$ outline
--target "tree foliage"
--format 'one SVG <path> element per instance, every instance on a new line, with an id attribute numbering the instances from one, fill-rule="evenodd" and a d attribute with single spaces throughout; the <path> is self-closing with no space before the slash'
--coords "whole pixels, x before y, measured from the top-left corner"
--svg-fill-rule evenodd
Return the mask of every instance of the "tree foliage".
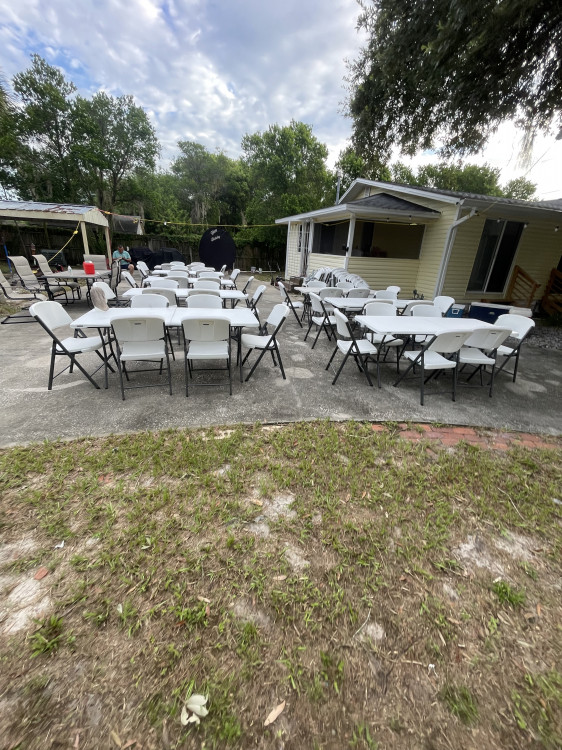
<path id="1" fill-rule="evenodd" d="M 14 76 L 14 90 L 19 102 L 3 118 L 4 130 L 0 163 L 0 176 L 4 185 L 16 191 L 22 198 L 60 202 L 91 202 L 106 210 L 113 210 L 123 179 L 138 170 L 153 170 L 159 147 L 154 130 L 143 110 L 135 105 L 131 96 L 114 98 L 100 91 L 90 100 L 76 96 L 76 87 L 64 77 L 60 70 L 50 65 L 38 55 L 33 55 L 31 68 Z"/>
<path id="2" fill-rule="evenodd" d="M 360 154 L 389 153 L 393 144 L 410 154 L 441 141 L 445 154 L 474 152 L 480 149 L 500 122 L 513 117 L 530 132 L 562 126 L 562 5 L 550 0 L 417 0 L 364 0 L 359 24 L 368 33 L 368 43 L 351 67 L 349 111 L 354 121 L 354 146 Z"/>
<path id="3" fill-rule="evenodd" d="M 265 131 L 243 136 L 242 143 L 244 161 L 249 169 L 251 193 L 247 209 L 247 219 L 249 224 L 264 225 L 273 224 L 275 219 L 315 209 L 334 203 L 335 197 L 333 178 L 326 166 L 328 151 L 326 146 L 318 141 L 312 132 L 312 127 L 302 122 L 292 121 L 289 126 L 272 125 Z M 286 229 L 264 226 L 258 227 L 251 233 L 252 240 L 285 246 Z"/>

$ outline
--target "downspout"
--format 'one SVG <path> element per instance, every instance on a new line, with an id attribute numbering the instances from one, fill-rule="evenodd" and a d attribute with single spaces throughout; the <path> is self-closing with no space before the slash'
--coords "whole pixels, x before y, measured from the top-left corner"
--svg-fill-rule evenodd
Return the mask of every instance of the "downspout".
<path id="1" fill-rule="evenodd" d="M 477 213 L 476 209 L 472 208 L 468 214 L 461 218 L 457 218 L 450 226 L 447 233 L 442 259 L 436 284 L 434 293 L 434 297 L 441 295 L 455 238 L 458 227 L 468 220 L 474 217 Z M 464 198 L 460 203 L 458 208 L 457 215 L 458 216 L 462 208 L 464 202 Z"/>

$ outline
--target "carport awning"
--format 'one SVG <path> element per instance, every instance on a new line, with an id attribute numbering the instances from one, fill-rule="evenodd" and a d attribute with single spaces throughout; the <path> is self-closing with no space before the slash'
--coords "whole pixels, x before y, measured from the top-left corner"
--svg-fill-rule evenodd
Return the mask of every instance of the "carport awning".
<path id="1" fill-rule="evenodd" d="M 20 221 L 39 222 L 49 222 L 60 226 L 69 223 L 82 223 L 104 227 L 110 226 L 106 217 L 96 206 L 86 206 L 70 204 L 63 204 L 4 200 L 0 200 L 0 219 Z"/>

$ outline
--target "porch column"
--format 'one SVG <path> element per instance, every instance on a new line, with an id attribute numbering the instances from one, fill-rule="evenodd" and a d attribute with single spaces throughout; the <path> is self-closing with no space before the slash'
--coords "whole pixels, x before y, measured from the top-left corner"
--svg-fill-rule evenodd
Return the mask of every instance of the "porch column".
<path id="1" fill-rule="evenodd" d="M 311 220 L 309 223 L 308 244 L 306 249 L 306 253 L 304 267 L 302 275 L 306 276 L 308 273 L 308 261 L 313 248 L 314 233 L 315 223 Z"/>
<path id="2" fill-rule="evenodd" d="M 353 247 L 353 243 L 355 227 L 355 215 L 350 218 L 347 241 L 347 250 L 344 261 L 344 267 L 346 271 L 348 268 L 348 260 L 351 255 Z"/>
<path id="3" fill-rule="evenodd" d="M 287 229 L 286 252 L 286 257 L 284 277 L 285 279 L 289 279 L 288 270 L 289 258 L 290 246 L 291 226 L 292 222 L 290 220 L 288 223 Z"/>
<path id="4" fill-rule="evenodd" d="M 89 247 L 88 242 L 85 222 L 81 220 L 80 224 L 82 239 L 83 239 L 84 253 L 85 255 L 89 255 Z"/>
<path id="5" fill-rule="evenodd" d="M 112 259 L 111 244 L 111 240 L 109 230 L 109 226 L 105 226 L 104 228 L 104 232 L 106 244 L 106 251 L 110 266 L 111 268 Z"/>

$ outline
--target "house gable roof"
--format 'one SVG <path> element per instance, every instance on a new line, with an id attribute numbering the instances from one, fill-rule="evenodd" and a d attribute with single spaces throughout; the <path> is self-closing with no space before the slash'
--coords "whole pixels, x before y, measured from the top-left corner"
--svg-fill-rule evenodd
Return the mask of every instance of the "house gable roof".
<path id="1" fill-rule="evenodd" d="M 360 220 L 375 221 L 396 220 L 406 223 L 424 222 L 437 219 L 441 216 L 440 211 L 382 192 L 368 197 L 342 203 L 327 208 L 288 217 L 277 219 L 275 223 L 286 223 L 306 220 L 337 221 L 343 219 L 349 219 L 353 216 Z"/>
<path id="2" fill-rule="evenodd" d="M 349 202 L 367 186 L 396 191 L 412 197 L 426 197 L 440 202 L 451 203 L 461 203 L 465 206 L 479 208 L 493 204 L 517 209 L 562 210 L 562 200 L 548 201 L 530 201 L 459 191 L 455 191 L 430 187 L 415 186 L 399 183 L 393 183 L 382 181 L 376 181 L 358 178 L 350 186 L 340 199 L 340 203 Z"/>

